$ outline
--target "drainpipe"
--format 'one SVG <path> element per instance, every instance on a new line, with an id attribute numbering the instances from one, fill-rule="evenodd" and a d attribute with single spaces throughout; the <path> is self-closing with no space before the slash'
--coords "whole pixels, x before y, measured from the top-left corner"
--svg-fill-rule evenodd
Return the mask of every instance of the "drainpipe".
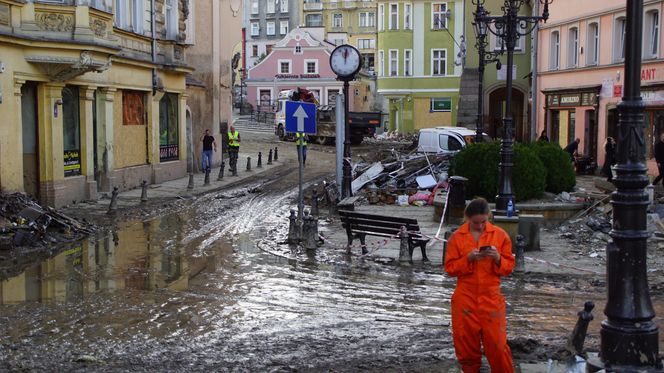
<path id="1" fill-rule="evenodd" d="M 155 0 L 150 0 L 151 8 L 151 36 L 152 40 L 151 47 L 151 59 L 153 64 L 152 73 L 152 89 L 153 97 L 156 93 L 158 82 L 156 63 L 157 58 L 156 23 L 156 19 Z"/>
<path id="2" fill-rule="evenodd" d="M 533 52 L 531 58 L 532 81 L 531 90 L 531 141 L 535 141 L 538 136 L 537 126 L 538 108 L 537 100 L 538 94 L 538 52 L 539 24 L 536 24 L 533 34 L 532 43 Z M 539 14 L 539 2 L 535 1 L 533 9 L 533 15 L 536 16 Z"/>

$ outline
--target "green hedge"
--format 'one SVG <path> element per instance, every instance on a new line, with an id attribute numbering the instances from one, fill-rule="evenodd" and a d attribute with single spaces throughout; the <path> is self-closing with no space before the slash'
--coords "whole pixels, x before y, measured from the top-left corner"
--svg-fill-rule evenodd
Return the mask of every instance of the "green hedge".
<path id="1" fill-rule="evenodd" d="M 465 177 L 469 179 L 466 185 L 466 198 L 481 196 L 493 202 L 498 192 L 498 178 L 500 158 L 500 141 L 485 143 L 471 144 L 460 151 L 453 159 L 451 165 L 451 174 Z M 547 172 L 545 166 L 538 155 L 534 146 L 517 143 L 514 148 L 515 152 L 512 182 L 513 190 L 516 200 L 521 201 L 541 197 L 545 189 L 547 180 Z"/>
<path id="2" fill-rule="evenodd" d="M 551 193 L 558 194 L 564 191 L 572 191 L 575 184 L 575 171 L 573 165 L 570 161 L 569 154 L 566 152 L 557 144 L 546 142 L 537 142 L 530 145 L 535 151 L 547 170 L 546 185 L 546 191 Z"/>

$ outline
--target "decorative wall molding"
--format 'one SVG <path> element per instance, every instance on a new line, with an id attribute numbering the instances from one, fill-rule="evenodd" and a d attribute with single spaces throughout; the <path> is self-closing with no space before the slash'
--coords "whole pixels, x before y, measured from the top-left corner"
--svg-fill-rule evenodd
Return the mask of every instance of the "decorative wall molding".
<path id="1" fill-rule="evenodd" d="M 91 16 L 89 24 L 90 28 L 93 32 L 94 32 L 95 36 L 102 38 L 107 38 L 108 34 L 108 25 L 106 21 L 98 18 L 92 17 Z"/>
<path id="2" fill-rule="evenodd" d="M 66 81 L 89 72 L 102 72 L 108 69 L 111 64 L 110 57 L 107 61 L 101 60 L 95 60 L 89 51 L 82 51 L 79 57 L 58 57 L 46 55 L 31 55 L 25 57 L 26 61 L 37 65 L 53 81 Z"/>
<path id="3" fill-rule="evenodd" d="M 37 26 L 44 31 L 71 32 L 74 28 L 74 16 L 72 15 L 57 13 L 44 13 L 38 12 L 35 17 Z"/>

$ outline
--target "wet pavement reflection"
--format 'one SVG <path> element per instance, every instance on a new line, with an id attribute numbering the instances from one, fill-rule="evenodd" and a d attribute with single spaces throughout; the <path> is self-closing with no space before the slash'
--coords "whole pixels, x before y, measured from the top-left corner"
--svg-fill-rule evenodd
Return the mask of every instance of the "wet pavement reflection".
<path id="1" fill-rule="evenodd" d="M 101 237 L 72 245 L 58 255 L 0 283 L 0 328 L 7 332 L 0 334 L 0 369 L 109 371 L 133 370 L 137 365 L 158 370 L 313 370 L 345 365 L 365 370 L 392 365 L 396 367 L 417 360 L 438 362 L 440 368 L 454 357 L 451 344 L 449 302 L 455 281 L 444 276 L 440 268 L 419 267 L 403 268 L 347 256 L 344 252 L 320 249 L 316 252 L 294 251 L 283 244 L 291 194 L 247 193 L 235 197 L 232 203 L 219 195 L 202 198 L 192 207 L 158 219 L 124 223 Z M 590 278 L 549 277 L 524 281 L 517 278 L 506 279 L 505 292 L 509 307 L 509 336 L 558 342 L 569 334 L 585 299 L 595 300 L 597 306 L 589 334 L 597 336 L 603 303 L 604 286 L 592 286 Z M 654 299 L 657 314 L 664 314 L 664 301 Z"/>

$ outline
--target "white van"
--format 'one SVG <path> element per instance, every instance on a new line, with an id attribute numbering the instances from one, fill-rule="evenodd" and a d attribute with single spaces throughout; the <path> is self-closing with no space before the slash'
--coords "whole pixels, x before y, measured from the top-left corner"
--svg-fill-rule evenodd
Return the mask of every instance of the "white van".
<path id="1" fill-rule="evenodd" d="M 476 131 L 463 127 L 436 127 L 432 128 L 421 129 L 419 133 L 418 148 L 418 152 L 423 152 L 441 154 L 455 154 L 468 144 L 474 143 Z M 483 141 L 487 142 L 492 140 L 489 136 L 483 133 Z"/>

